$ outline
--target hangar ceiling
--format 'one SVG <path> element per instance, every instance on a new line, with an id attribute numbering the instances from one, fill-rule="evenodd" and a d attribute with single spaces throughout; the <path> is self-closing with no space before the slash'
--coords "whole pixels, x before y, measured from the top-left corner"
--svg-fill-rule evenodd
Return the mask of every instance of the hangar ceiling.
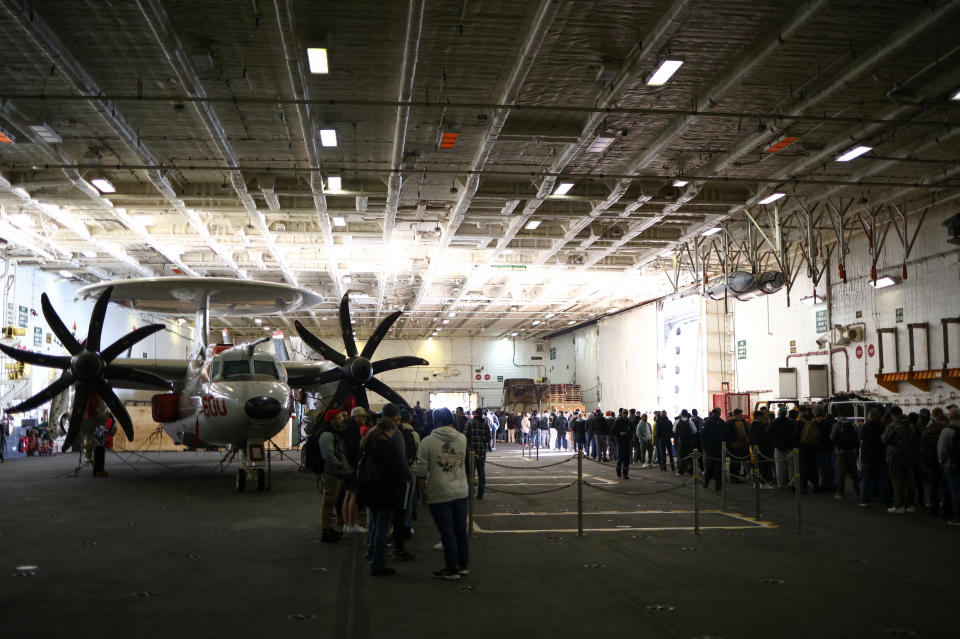
<path id="1" fill-rule="evenodd" d="M 908 211 L 960 196 L 958 133 L 960 98 L 960 2 L 843 2 L 827 0 L 697 1 L 414 0 L 371 2 L 137 0 L 93 5 L 65 0 L 0 0 L 5 35 L 0 46 L 0 156 L 0 236 L 7 257 L 89 280 L 181 274 L 246 278 L 302 285 L 327 297 L 326 304 L 300 319 L 321 334 L 334 332 L 336 299 L 350 289 L 359 333 L 369 332 L 386 310 L 404 308 L 400 337 L 538 335 L 660 295 L 668 281 L 659 263 L 721 223 L 734 240 L 750 228 L 747 212 L 798 211 L 818 200 L 899 203 Z M 651 85 L 652 76 L 666 61 L 683 62 L 668 81 Z M 325 49 L 327 72 L 312 73 L 307 49 Z M 871 150 L 849 162 L 836 158 L 860 144 Z M 232 320 L 234 331 L 259 330 L 255 323 Z M 775 203 L 759 204 L 775 192 L 786 195 Z"/>

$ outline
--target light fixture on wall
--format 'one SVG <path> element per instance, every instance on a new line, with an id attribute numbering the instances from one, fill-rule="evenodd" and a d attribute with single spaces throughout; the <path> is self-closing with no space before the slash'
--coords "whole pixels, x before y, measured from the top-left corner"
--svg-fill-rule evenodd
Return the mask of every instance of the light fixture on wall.
<path id="1" fill-rule="evenodd" d="M 810 305 L 814 305 L 823 303 L 825 301 L 824 298 L 820 296 L 815 292 L 813 295 L 801 298 L 801 302 Z"/>
<path id="2" fill-rule="evenodd" d="M 891 276 L 882 276 L 874 280 L 868 280 L 869 285 L 877 289 L 893 286 L 899 283 L 897 279 Z"/>

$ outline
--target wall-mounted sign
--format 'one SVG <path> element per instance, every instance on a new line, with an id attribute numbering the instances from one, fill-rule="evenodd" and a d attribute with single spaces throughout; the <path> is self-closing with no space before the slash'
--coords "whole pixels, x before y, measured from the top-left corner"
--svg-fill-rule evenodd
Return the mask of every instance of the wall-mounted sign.
<path id="1" fill-rule="evenodd" d="M 747 356 L 746 340 L 739 340 L 737 343 L 737 356 L 738 360 L 746 360 Z"/>
<path id="2" fill-rule="evenodd" d="M 7 306 L 6 325 L 11 327 L 13 324 L 15 315 L 14 310 L 14 306 L 15 306 L 13 302 L 8 302 Z"/>
<path id="3" fill-rule="evenodd" d="M 29 309 L 25 306 L 20 305 L 18 311 L 18 326 L 22 328 L 26 328 L 28 323 Z"/>
<path id="4" fill-rule="evenodd" d="M 796 354 L 797 351 L 796 340 L 791 340 L 789 344 L 789 353 L 792 354 Z"/>
<path id="5" fill-rule="evenodd" d="M 829 330 L 827 318 L 827 309 L 817 310 L 815 315 L 816 329 L 816 333 L 823 333 Z"/>
<path id="6" fill-rule="evenodd" d="M 50 333 L 46 333 L 45 336 L 45 341 L 47 344 L 51 344 L 52 342 L 52 334 Z"/>
<path id="7" fill-rule="evenodd" d="M 873 358 L 875 354 L 875 348 L 873 344 L 869 344 L 868 347 L 867 351 L 869 358 Z"/>
<path id="8" fill-rule="evenodd" d="M 38 326 L 35 326 L 34 329 L 33 343 L 35 347 L 41 346 L 42 342 L 42 328 Z"/>
<path id="9" fill-rule="evenodd" d="M 503 376 L 497 376 L 497 382 L 503 382 Z"/>
<path id="10" fill-rule="evenodd" d="M 540 356 L 533 356 L 532 355 L 531 360 L 538 361 L 542 361 L 544 357 Z"/>
<path id="11" fill-rule="evenodd" d="M 863 317 L 863 313 L 861 310 L 857 310 L 855 315 L 857 319 L 859 319 Z"/>
<path id="12" fill-rule="evenodd" d="M 481 374 L 477 373 L 475 376 L 475 378 L 477 381 L 481 380 Z"/>
<path id="13" fill-rule="evenodd" d="M 856 348 L 856 355 L 857 359 L 862 359 L 863 357 L 863 347 L 859 345 Z"/>
<path id="14" fill-rule="evenodd" d="M 487 374 L 484 376 L 484 380 L 486 381 L 489 381 L 491 377 L 489 374 Z"/>
<path id="15" fill-rule="evenodd" d="M 903 323 L 904 319 L 903 308 L 897 308 L 895 311 L 896 323 Z"/>

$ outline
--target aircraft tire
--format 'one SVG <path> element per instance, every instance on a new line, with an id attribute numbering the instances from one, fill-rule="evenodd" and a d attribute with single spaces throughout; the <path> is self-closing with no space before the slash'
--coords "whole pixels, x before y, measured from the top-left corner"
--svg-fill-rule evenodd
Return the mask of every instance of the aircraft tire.
<path id="1" fill-rule="evenodd" d="M 237 470 L 236 484 L 238 492 L 245 492 L 246 486 L 246 470 L 241 468 Z"/>
<path id="2" fill-rule="evenodd" d="M 263 492 L 266 487 L 266 472 L 262 467 L 257 470 L 257 480 L 256 487 L 258 492 Z"/>

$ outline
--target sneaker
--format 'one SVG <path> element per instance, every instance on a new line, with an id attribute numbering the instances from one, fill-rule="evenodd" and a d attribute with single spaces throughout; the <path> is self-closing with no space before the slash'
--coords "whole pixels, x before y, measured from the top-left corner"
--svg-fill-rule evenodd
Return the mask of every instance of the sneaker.
<path id="1" fill-rule="evenodd" d="M 871 504 L 868 503 L 860 502 L 857 504 L 861 507 L 867 507 Z"/>
<path id="2" fill-rule="evenodd" d="M 913 506 L 909 506 L 904 510 L 908 513 L 912 513 L 915 512 L 915 507 Z"/>
<path id="3" fill-rule="evenodd" d="M 904 508 L 899 508 L 894 506 L 887 509 L 887 512 L 891 514 L 902 514 L 906 511 L 905 510 Z"/>
<path id="4" fill-rule="evenodd" d="M 841 500 L 843 499 L 843 496 L 839 494 L 835 494 L 834 497 L 834 499 Z"/>
<path id="5" fill-rule="evenodd" d="M 433 547 L 434 550 L 443 550 L 443 547 L 442 542 L 437 542 Z"/>
<path id="6" fill-rule="evenodd" d="M 460 579 L 460 575 L 458 571 L 449 570 L 445 568 L 431 573 L 434 578 L 449 580 L 456 580 Z"/>
<path id="7" fill-rule="evenodd" d="M 399 550 L 394 553 L 394 559 L 398 561 L 406 561 L 414 559 L 414 555 L 404 550 Z"/>
<path id="8" fill-rule="evenodd" d="M 461 576 L 466 576 L 470 574 L 470 570 L 467 568 L 460 568 L 457 573 Z"/>
<path id="9" fill-rule="evenodd" d="M 392 576 L 396 574 L 396 570 L 392 568 L 386 567 L 382 567 L 380 568 L 372 568 L 370 572 L 370 576 Z"/>
<path id="10" fill-rule="evenodd" d="M 960 520 L 958 520 L 948 519 L 946 523 L 950 526 L 960 526 Z"/>

